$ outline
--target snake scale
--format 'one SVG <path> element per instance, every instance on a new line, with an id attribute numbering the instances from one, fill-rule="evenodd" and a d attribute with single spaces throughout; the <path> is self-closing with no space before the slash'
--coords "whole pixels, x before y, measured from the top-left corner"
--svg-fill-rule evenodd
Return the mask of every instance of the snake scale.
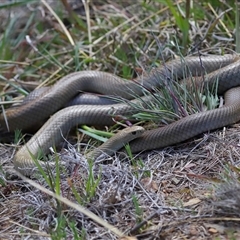
<path id="1" fill-rule="evenodd" d="M 163 87 L 166 80 L 174 78 L 180 79 L 184 77 L 186 73 L 200 76 L 206 73 L 204 85 L 210 87 L 218 81 L 218 94 L 225 94 L 225 103 L 224 107 L 191 115 L 163 127 L 146 131 L 130 142 L 131 151 L 134 153 L 160 148 L 178 143 L 205 132 L 235 123 L 240 120 L 240 61 L 238 55 L 225 55 L 223 56 L 213 55 L 202 57 L 187 57 L 183 59 L 178 59 L 170 61 L 153 70 L 148 74 L 139 77 L 133 81 L 128 81 L 109 73 L 98 71 L 81 71 L 70 74 L 64 77 L 51 87 L 47 89 L 36 99 L 20 106 L 17 108 L 10 108 L 5 112 L 5 116 L 1 113 L 0 118 L 1 128 L 10 131 L 17 129 L 26 129 L 51 116 L 39 130 L 14 156 L 14 167 L 27 176 L 30 170 L 35 166 L 32 156 L 37 157 L 40 149 L 44 154 L 48 152 L 50 147 L 58 145 L 64 135 L 74 126 L 78 124 L 83 124 L 103 126 L 114 124 L 112 117 L 114 115 L 122 115 L 126 113 L 135 113 L 139 110 L 134 109 L 131 104 L 123 103 L 102 106 L 96 105 L 71 106 L 63 109 L 60 109 L 77 94 L 81 91 L 119 96 L 132 102 L 138 104 L 139 99 L 133 99 L 135 95 L 143 96 L 143 88 L 148 89 L 152 89 L 158 87 Z M 145 97 L 144 101 L 151 101 L 149 97 Z"/>

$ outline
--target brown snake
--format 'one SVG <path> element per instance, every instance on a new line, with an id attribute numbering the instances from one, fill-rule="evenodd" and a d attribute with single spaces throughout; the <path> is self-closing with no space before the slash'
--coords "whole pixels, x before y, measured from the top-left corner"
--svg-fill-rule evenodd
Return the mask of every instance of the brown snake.
<path id="1" fill-rule="evenodd" d="M 168 62 L 156 69 L 151 71 L 148 75 L 139 77 L 136 81 L 126 81 L 114 75 L 108 73 L 96 71 L 83 71 L 70 74 L 64 77 L 49 89 L 45 91 L 35 100 L 16 108 L 10 109 L 6 111 L 6 119 L 0 114 L 0 121 L 1 127 L 12 131 L 16 129 L 26 129 L 54 114 L 30 140 L 18 151 L 14 157 L 14 167 L 26 175 L 35 165 L 31 155 L 37 157 L 40 149 L 44 154 L 48 152 L 50 147 L 58 144 L 70 128 L 78 124 L 85 124 L 103 126 L 113 124 L 112 115 L 122 115 L 128 112 L 135 113 L 138 111 L 132 108 L 131 105 L 123 103 L 103 106 L 93 105 L 72 106 L 58 111 L 61 107 L 80 91 L 95 92 L 102 94 L 109 94 L 122 97 L 137 103 L 140 100 L 131 100 L 134 96 L 143 94 L 143 88 L 151 89 L 154 87 L 162 87 L 167 79 L 177 78 L 181 78 L 188 72 L 194 75 L 200 75 L 204 73 L 210 73 L 205 77 L 206 81 L 204 86 L 212 86 L 218 78 L 218 93 L 221 94 L 225 93 L 225 103 L 224 107 L 191 115 L 164 127 L 146 131 L 141 136 L 130 142 L 131 151 L 134 153 L 163 147 L 181 142 L 204 132 L 232 124 L 240 120 L 240 86 L 240 67 L 240 61 L 238 55 L 226 55 L 224 56 L 215 56 L 201 57 L 201 63 L 199 57 L 187 57 L 183 60 L 179 59 Z M 146 97 L 145 102 L 150 101 Z"/>

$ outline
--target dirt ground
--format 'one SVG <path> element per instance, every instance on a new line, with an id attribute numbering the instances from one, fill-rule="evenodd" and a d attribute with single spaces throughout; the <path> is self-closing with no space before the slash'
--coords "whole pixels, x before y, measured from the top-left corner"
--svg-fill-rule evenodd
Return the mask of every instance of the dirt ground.
<path id="1" fill-rule="evenodd" d="M 239 199 L 240 190 L 238 181 L 239 173 L 237 167 L 239 163 L 239 124 L 213 133 L 207 133 L 193 140 L 180 144 L 175 147 L 166 148 L 160 151 L 153 151 L 143 156 L 144 167 L 134 166 L 126 161 L 121 161 L 116 157 L 110 164 L 94 164 L 94 174 L 98 175 L 101 170 L 101 180 L 95 198 L 85 207 L 102 217 L 118 228 L 129 232 L 140 239 L 236 239 L 240 238 L 239 223 Z M 5 180 L 5 186 L 1 186 L 2 205 L 1 218 L 1 239 L 17 239 L 21 231 L 23 235 L 35 239 L 49 239 L 48 230 L 55 215 L 56 201 L 18 179 Z M 78 221 L 83 222 L 90 239 L 96 239 L 96 235 L 103 234 L 99 239 L 116 239 L 105 229 L 97 225 L 81 214 L 66 207 L 64 212 Z M 74 200 L 69 184 L 70 180 L 79 192 L 84 191 L 84 173 L 86 169 L 79 169 L 79 173 L 69 178 L 61 178 L 62 195 Z M 12 166 L 13 147 L 1 145 L 1 164 L 4 170 Z M 136 211 L 131 200 L 132 195 L 137 196 L 141 213 L 136 223 Z M 44 186 L 44 181 L 37 180 Z M 227 179 L 227 183 L 220 182 Z"/>

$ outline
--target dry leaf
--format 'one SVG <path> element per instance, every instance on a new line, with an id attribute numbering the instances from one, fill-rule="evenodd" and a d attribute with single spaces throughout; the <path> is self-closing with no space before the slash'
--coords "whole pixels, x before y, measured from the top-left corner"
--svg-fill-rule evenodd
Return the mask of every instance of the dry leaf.
<path id="1" fill-rule="evenodd" d="M 141 182 L 143 185 L 145 189 L 150 190 L 156 191 L 158 190 L 158 186 L 156 182 L 151 180 L 151 178 L 145 178 L 141 180 Z"/>
<path id="2" fill-rule="evenodd" d="M 189 206 L 191 206 L 199 203 L 200 202 L 202 201 L 198 198 L 193 198 L 191 199 L 187 202 L 183 204 L 184 207 Z"/>

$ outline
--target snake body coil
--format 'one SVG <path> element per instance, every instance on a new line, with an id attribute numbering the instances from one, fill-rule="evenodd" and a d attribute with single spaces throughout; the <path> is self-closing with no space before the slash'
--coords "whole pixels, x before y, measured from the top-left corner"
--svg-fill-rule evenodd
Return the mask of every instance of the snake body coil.
<path id="1" fill-rule="evenodd" d="M 112 116 L 110 113 L 117 115 L 121 115 L 127 112 L 136 113 L 137 110 L 125 103 L 103 106 L 89 105 L 73 106 L 57 111 L 80 91 L 93 92 L 118 96 L 135 102 L 139 100 L 130 100 L 137 95 L 142 96 L 142 86 L 149 89 L 164 86 L 164 83 L 173 77 L 178 78 L 182 78 L 184 74 L 189 73 L 193 75 L 201 75 L 209 72 L 205 77 L 207 85 L 211 87 L 218 79 L 218 93 L 222 94 L 226 92 L 225 97 L 225 106 L 221 108 L 192 115 L 175 122 L 164 127 L 144 132 L 141 136 L 130 142 L 131 149 L 133 153 L 144 151 L 167 146 L 180 142 L 204 132 L 232 124 L 240 120 L 240 88 L 234 88 L 240 85 L 240 62 L 237 55 L 226 55 L 224 56 L 216 56 L 202 57 L 200 62 L 199 57 L 188 57 L 183 60 L 180 59 L 171 61 L 152 71 L 147 76 L 143 76 L 134 81 L 127 81 L 109 73 L 94 71 L 85 71 L 73 73 L 64 77 L 53 86 L 45 91 L 36 100 L 26 103 L 18 108 L 6 110 L 7 124 L 3 115 L 0 116 L 0 121 L 1 127 L 12 131 L 16 129 L 26 129 L 34 125 L 40 121 L 54 114 L 30 140 L 27 144 L 22 147 L 16 154 L 14 158 L 14 166 L 24 174 L 28 173 L 23 169 L 30 169 L 36 164 L 32 161 L 31 154 L 36 157 L 39 151 L 48 152 L 50 147 L 59 143 L 63 135 L 73 126 L 78 124 L 101 125 L 109 125 L 113 124 Z M 150 101 L 146 97 L 145 102 Z"/>

